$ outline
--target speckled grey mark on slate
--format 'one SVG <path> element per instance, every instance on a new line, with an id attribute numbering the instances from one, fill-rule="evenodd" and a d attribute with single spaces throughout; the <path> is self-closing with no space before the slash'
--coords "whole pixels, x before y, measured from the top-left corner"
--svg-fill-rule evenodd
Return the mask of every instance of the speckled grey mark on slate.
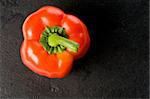
<path id="1" fill-rule="evenodd" d="M 1 44 L 0 51 L 1 58 L 0 63 L 0 94 L 1 98 L 36 98 L 42 99 L 46 98 L 59 97 L 73 97 L 80 98 L 82 97 L 87 98 L 87 97 L 92 98 L 148 98 L 149 89 L 148 76 L 149 69 L 148 58 L 148 39 L 149 35 L 148 26 L 149 19 L 148 18 L 148 0 L 0 0 L 0 40 Z M 53 5 L 61 8 L 67 13 L 73 14 L 79 17 L 87 26 L 90 32 L 91 40 L 91 47 L 88 53 L 84 58 L 80 60 L 75 62 L 74 67 L 70 75 L 63 79 L 49 79 L 45 77 L 42 77 L 32 72 L 22 64 L 20 57 L 19 50 L 21 43 L 23 39 L 21 31 L 22 24 L 25 18 L 31 13 L 45 5 Z"/>

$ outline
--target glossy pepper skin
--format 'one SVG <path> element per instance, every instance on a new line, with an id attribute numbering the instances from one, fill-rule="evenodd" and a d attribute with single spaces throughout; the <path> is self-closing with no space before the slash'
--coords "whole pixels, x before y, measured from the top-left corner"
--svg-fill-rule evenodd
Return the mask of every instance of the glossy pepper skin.
<path id="1" fill-rule="evenodd" d="M 72 67 L 73 61 L 78 59 L 84 56 L 88 49 L 90 45 L 90 38 L 88 32 L 88 31 L 85 25 L 81 20 L 76 17 L 72 15 L 66 14 L 61 10 L 58 8 L 51 6 L 46 6 L 41 8 L 27 17 L 23 24 L 23 26 L 22 28 L 24 40 L 20 49 L 21 58 L 24 64 L 30 69 L 34 72 L 40 75 L 45 76 L 49 78 L 62 78 L 66 76 L 70 71 Z M 65 29 L 67 36 L 68 34 L 68 39 L 73 41 L 79 44 L 79 47 L 77 52 L 75 53 L 67 49 L 64 51 L 60 53 L 52 54 L 50 54 L 46 51 L 45 51 L 43 47 L 39 41 L 41 37 L 42 33 L 47 26 L 51 27 L 53 26 L 57 26 L 61 27 Z"/>

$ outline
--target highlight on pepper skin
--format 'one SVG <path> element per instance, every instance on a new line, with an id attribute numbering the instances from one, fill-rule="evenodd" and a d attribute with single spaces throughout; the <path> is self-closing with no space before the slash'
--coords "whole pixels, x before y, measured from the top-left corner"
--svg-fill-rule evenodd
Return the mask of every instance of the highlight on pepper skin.
<path id="1" fill-rule="evenodd" d="M 22 61 L 24 64 L 26 66 L 31 70 L 36 73 L 42 76 L 45 76 L 49 78 L 62 78 L 66 76 L 70 73 L 71 70 L 73 65 L 73 61 L 83 57 L 86 53 L 90 45 L 90 39 L 88 31 L 86 26 L 81 20 L 74 16 L 69 14 L 65 14 L 61 9 L 51 6 L 45 6 L 36 11 L 28 16 L 25 20 L 22 27 L 23 34 L 24 40 L 20 49 L 20 53 Z"/>

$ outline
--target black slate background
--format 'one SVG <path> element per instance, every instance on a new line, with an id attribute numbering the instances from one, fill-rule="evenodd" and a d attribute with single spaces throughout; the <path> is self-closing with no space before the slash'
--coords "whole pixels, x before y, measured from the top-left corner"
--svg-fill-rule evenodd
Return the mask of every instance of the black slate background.
<path id="1" fill-rule="evenodd" d="M 0 0 L 0 54 L 1 58 L 0 63 L 0 94 L 1 98 L 25 98 L 23 99 L 31 98 L 40 98 L 40 99 L 56 97 L 56 98 L 61 97 L 65 98 L 67 97 L 86 98 L 88 97 L 95 98 L 148 98 L 149 90 L 149 62 L 148 51 L 149 42 L 148 44 L 149 34 L 148 26 L 149 19 L 148 12 L 149 6 L 148 0 Z M 22 64 L 20 57 L 19 50 L 21 43 L 23 40 L 21 28 L 24 20 L 28 15 L 38 9 L 45 5 L 52 5 L 58 7 L 62 9 L 67 13 L 73 14 L 79 17 L 87 26 L 89 30 L 91 38 L 91 46 L 89 51 L 86 56 L 82 59 L 75 62 L 74 67 L 70 75 L 63 79 L 49 79 L 45 77 L 42 77 L 32 72 Z"/>

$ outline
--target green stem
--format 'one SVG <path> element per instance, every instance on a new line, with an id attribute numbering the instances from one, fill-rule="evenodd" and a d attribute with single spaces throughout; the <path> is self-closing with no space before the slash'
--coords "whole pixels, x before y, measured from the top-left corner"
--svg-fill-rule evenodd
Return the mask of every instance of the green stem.
<path id="1" fill-rule="evenodd" d="M 51 46 L 56 47 L 58 45 L 62 45 L 69 49 L 69 50 L 73 52 L 77 52 L 78 50 L 79 44 L 73 41 L 66 38 L 60 36 L 55 33 L 51 35 L 48 37 L 48 44 Z"/>

